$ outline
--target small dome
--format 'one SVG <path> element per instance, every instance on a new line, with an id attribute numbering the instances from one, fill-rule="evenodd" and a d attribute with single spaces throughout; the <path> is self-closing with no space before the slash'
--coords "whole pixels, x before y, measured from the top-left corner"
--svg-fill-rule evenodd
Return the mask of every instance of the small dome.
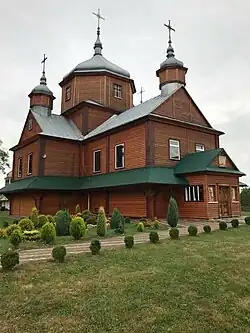
<path id="1" fill-rule="evenodd" d="M 92 58 L 77 65 L 69 74 L 74 73 L 84 73 L 95 72 L 106 71 L 116 75 L 122 76 L 128 78 L 130 78 L 130 73 L 127 71 L 109 61 L 103 56 L 100 54 L 95 54 Z"/>
<path id="2" fill-rule="evenodd" d="M 170 67 L 175 66 L 182 67 L 184 66 L 183 62 L 179 60 L 174 57 L 169 57 L 171 58 L 167 58 L 164 62 L 161 63 L 160 68 Z"/>
<path id="3" fill-rule="evenodd" d="M 52 92 L 47 86 L 45 74 L 43 72 L 43 74 L 40 80 L 40 84 L 33 89 L 30 94 L 43 94 L 51 96 L 53 96 L 53 93 Z"/>

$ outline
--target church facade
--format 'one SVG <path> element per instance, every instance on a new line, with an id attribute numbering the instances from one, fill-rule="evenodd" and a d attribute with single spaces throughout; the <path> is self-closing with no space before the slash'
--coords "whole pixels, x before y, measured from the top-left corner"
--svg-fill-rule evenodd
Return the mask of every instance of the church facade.
<path id="1" fill-rule="evenodd" d="M 93 57 L 79 64 L 60 81 L 62 91 L 60 115 L 53 113 L 53 102 L 55 98 L 47 85 L 44 68 L 40 84 L 29 93 L 30 107 L 18 144 L 12 148 L 13 154 L 12 182 L 0 190 L 10 200 L 10 214 L 16 216 L 28 216 L 35 205 L 44 214 L 55 214 L 57 210 L 66 208 L 73 212 L 78 203 L 82 209 L 95 211 L 102 205 L 109 215 L 116 206 L 125 216 L 136 217 L 161 218 L 166 217 L 169 199 L 172 195 L 177 200 L 181 218 L 210 219 L 240 215 L 239 186 L 239 179 L 243 174 L 220 145 L 220 137 L 223 133 L 211 126 L 186 89 L 186 78 L 187 68 L 175 56 L 170 33 L 166 59 L 160 65 L 156 73 L 159 80 L 160 94 L 138 105 L 133 106 L 133 95 L 136 91 L 134 82 L 129 72 L 112 63 L 103 56 L 99 24 Z M 170 23 L 168 27 L 171 34 Z"/>

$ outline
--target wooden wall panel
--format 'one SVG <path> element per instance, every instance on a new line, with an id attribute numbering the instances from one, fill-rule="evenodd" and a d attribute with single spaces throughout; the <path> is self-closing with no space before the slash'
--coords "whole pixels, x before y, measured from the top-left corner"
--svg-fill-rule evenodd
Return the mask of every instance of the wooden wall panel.
<path id="1" fill-rule="evenodd" d="M 147 217 L 146 198 L 143 192 L 144 191 L 139 192 L 133 191 L 129 189 L 125 189 L 122 191 L 111 191 L 109 197 L 109 211 L 111 215 L 115 207 L 116 208 L 125 216 L 136 217 Z"/>
<path id="2" fill-rule="evenodd" d="M 15 194 L 17 195 L 13 195 L 10 199 L 11 205 L 11 210 L 10 214 L 13 216 L 29 216 L 31 213 L 32 208 L 35 206 L 35 201 L 31 194 Z"/>
<path id="3" fill-rule="evenodd" d="M 24 126 L 23 131 L 20 138 L 19 143 L 24 142 L 25 140 L 30 138 L 36 135 L 41 132 L 41 128 L 40 127 L 36 121 L 33 115 L 32 115 L 30 111 L 29 114 L 27 118 Z M 32 128 L 30 131 L 28 127 L 29 122 L 29 120 L 32 120 Z"/>

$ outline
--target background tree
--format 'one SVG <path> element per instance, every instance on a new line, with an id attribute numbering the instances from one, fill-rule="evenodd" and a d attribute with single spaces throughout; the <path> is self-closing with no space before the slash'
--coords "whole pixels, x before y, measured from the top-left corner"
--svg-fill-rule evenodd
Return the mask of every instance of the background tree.
<path id="1" fill-rule="evenodd" d="M 244 211 L 250 211 L 250 188 L 244 188 L 241 193 L 240 196 L 241 205 L 241 209 Z"/>
<path id="2" fill-rule="evenodd" d="M 9 155 L 7 151 L 4 151 L 6 150 L 2 148 L 2 142 L 0 138 L 0 173 L 5 173 L 5 172 L 6 167 L 9 168 L 9 164 L 8 161 Z"/>

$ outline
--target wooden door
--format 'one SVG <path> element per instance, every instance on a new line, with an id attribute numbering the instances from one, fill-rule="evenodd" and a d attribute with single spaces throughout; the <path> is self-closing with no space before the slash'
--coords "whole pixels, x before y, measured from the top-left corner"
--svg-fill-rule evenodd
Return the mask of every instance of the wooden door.
<path id="1" fill-rule="evenodd" d="M 226 217 L 230 216 L 230 187 L 228 186 L 219 186 L 219 203 L 220 217 Z"/>

